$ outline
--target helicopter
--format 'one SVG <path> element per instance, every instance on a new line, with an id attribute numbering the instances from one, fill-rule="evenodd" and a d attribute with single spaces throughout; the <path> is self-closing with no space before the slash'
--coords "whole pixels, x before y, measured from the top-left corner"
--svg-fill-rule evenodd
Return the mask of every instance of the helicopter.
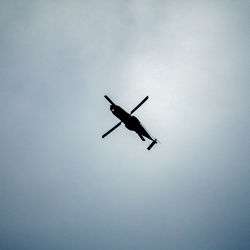
<path id="1" fill-rule="evenodd" d="M 123 123 L 124 123 L 125 127 L 130 130 L 136 132 L 142 141 L 145 141 L 145 137 L 152 141 L 150 145 L 146 148 L 149 150 L 159 141 L 151 136 L 142 125 L 139 120 L 139 119 L 132 115 L 144 102 L 148 100 L 149 97 L 147 96 L 129 113 L 128 113 L 123 109 L 119 106 L 114 103 L 106 94 L 104 97 L 111 104 L 110 107 L 111 112 L 121 121 L 104 134 L 102 136 L 103 139 L 105 137 L 117 128 Z"/>

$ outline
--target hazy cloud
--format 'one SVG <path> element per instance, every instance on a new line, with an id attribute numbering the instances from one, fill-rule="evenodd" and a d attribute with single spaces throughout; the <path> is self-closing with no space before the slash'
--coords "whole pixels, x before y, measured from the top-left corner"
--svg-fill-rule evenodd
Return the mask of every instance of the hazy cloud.
<path id="1" fill-rule="evenodd" d="M 27 1 L 0 1 L 0 109 L 1 119 L 0 132 L 1 138 L 0 149 L 0 249 L 7 249 L 200 249 L 249 249 L 249 243 L 249 128 L 249 78 L 247 14 L 248 5 L 246 1 L 104 1 Z M 100 136 L 118 122 L 109 111 L 109 105 L 103 97 L 105 94 L 128 111 L 138 104 L 147 94 L 151 98 L 135 113 L 152 135 L 162 141 L 149 152 L 145 149 L 150 142 L 141 142 L 138 136 L 122 127 L 103 140 Z"/>

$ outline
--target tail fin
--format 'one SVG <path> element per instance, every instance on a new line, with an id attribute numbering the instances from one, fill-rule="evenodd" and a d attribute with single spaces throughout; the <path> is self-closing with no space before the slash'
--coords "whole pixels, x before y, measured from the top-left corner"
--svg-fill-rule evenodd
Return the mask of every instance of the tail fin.
<path id="1" fill-rule="evenodd" d="M 148 147 L 147 149 L 150 150 L 157 142 L 156 138 Z"/>

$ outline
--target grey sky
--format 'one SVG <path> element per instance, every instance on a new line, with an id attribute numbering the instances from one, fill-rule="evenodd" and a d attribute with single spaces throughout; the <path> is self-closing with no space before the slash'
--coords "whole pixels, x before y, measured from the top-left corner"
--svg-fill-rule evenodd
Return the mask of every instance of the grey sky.
<path id="1" fill-rule="evenodd" d="M 249 4 L 245 1 L 134 1 L 4 1 L 0 0 L 0 116 L 0 249 L 79 249 L 194 250 L 232 250 L 250 249 L 249 236 L 250 232 L 249 135 L 250 124 L 249 111 L 249 43 L 248 28 Z M 148 94 L 150 99 L 135 113 L 152 135 L 161 141 L 149 153 L 146 149 L 150 142 L 142 142 L 137 135 L 121 127 L 102 140 L 101 135 L 117 123 L 117 119 L 110 113 L 108 102 L 103 98 L 105 94 L 128 111 L 138 104 Z"/>

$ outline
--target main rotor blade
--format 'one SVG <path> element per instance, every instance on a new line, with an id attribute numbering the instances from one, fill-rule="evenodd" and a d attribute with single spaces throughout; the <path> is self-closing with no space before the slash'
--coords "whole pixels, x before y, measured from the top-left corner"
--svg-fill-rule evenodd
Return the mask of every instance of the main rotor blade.
<path id="1" fill-rule="evenodd" d="M 106 95 L 104 97 L 111 103 L 109 104 L 115 105 L 111 99 Z"/>
<path id="2" fill-rule="evenodd" d="M 121 122 L 120 122 L 117 124 L 112 128 L 104 134 L 102 135 L 102 139 L 103 138 L 113 131 L 114 130 L 121 125 Z"/>
<path id="3" fill-rule="evenodd" d="M 130 114 L 134 113 L 149 97 L 147 96 L 133 109 L 130 113 Z"/>

